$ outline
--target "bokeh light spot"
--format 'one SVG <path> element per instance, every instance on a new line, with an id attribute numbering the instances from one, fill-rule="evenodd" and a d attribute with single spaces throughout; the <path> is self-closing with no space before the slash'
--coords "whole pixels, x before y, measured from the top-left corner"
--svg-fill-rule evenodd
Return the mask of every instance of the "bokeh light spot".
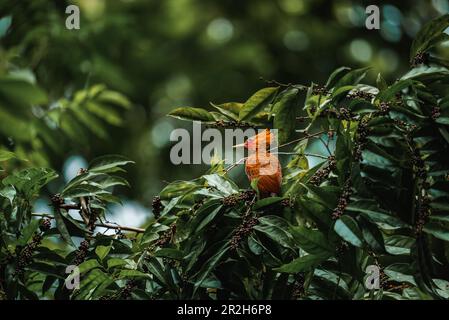
<path id="1" fill-rule="evenodd" d="M 350 51 L 352 56 L 358 61 L 363 62 L 367 62 L 371 59 L 372 55 L 372 50 L 371 46 L 366 40 L 360 39 L 356 39 L 351 42 L 350 47 Z"/>
<path id="2" fill-rule="evenodd" d="M 285 46 L 289 49 L 293 51 L 302 51 L 308 48 L 309 44 L 309 40 L 308 36 L 304 32 L 296 30 L 292 30 L 287 32 L 284 36 L 283 41 Z"/>
<path id="3" fill-rule="evenodd" d="M 170 134 L 171 132 L 174 128 L 172 124 L 170 122 L 166 121 L 162 121 L 157 123 L 156 123 L 151 132 L 151 136 L 153 144 L 158 148 L 160 148 L 166 145 L 169 141 Z"/>
<path id="4" fill-rule="evenodd" d="M 380 64 L 381 68 L 384 72 L 392 72 L 396 70 L 399 64 L 399 59 L 397 54 L 393 51 L 389 49 L 382 49 L 379 53 Z"/>
<path id="5" fill-rule="evenodd" d="M 217 18 L 210 22 L 207 28 L 207 34 L 209 38 L 217 42 L 222 43 L 229 41 L 232 38 L 233 34 L 234 28 L 231 22 L 228 20 L 224 18 Z"/>
<path id="6" fill-rule="evenodd" d="M 400 41 L 402 34 L 402 32 L 399 26 L 395 23 L 389 22 L 391 21 L 384 21 L 381 25 L 380 34 L 381 32 L 382 37 L 388 41 L 392 42 L 396 42 Z"/>
<path id="7" fill-rule="evenodd" d="M 81 168 L 87 169 L 85 168 L 89 167 L 87 162 L 82 156 L 78 155 L 74 155 L 67 158 L 63 166 L 63 173 L 65 181 L 67 182 L 74 178 L 78 173 Z"/>

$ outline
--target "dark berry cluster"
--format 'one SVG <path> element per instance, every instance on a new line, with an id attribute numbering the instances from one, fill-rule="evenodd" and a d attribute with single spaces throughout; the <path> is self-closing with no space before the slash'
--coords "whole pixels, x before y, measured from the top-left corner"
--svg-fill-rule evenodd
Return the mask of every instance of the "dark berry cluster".
<path id="1" fill-rule="evenodd" d="M 431 114 L 431 118 L 434 120 L 435 120 L 441 116 L 441 108 L 439 107 L 434 107 L 432 110 Z"/>
<path id="2" fill-rule="evenodd" d="M 48 231 L 50 229 L 51 225 L 51 220 L 47 218 L 42 220 L 39 227 L 42 232 Z"/>
<path id="3" fill-rule="evenodd" d="M 374 97 L 375 96 L 371 93 L 364 91 L 357 90 L 350 92 L 347 96 L 347 98 L 352 99 L 360 99 L 367 100 L 371 101 Z"/>
<path id="4" fill-rule="evenodd" d="M 354 158 L 357 162 L 362 160 L 362 151 L 366 144 L 368 135 L 370 130 L 367 127 L 367 122 L 366 118 L 365 118 L 360 121 L 360 122 L 357 128 L 356 135 L 354 154 Z"/>
<path id="5" fill-rule="evenodd" d="M 417 220 L 415 226 L 415 234 L 418 235 L 422 233 L 422 230 L 428 219 L 431 214 L 431 210 L 430 203 L 431 201 L 429 196 L 427 195 L 426 195 L 421 198 L 421 200 L 419 204 L 418 215 Z"/>
<path id="6" fill-rule="evenodd" d="M 89 241 L 85 240 L 83 240 L 80 244 L 80 245 L 77 251 L 76 250 L 76 254 L 74 262 L 75 265 L 79 265 L 83 262 L 87 255 L 89 247 L 90 246 Z"/>
<path id="7" fill-rule="evenodd" d="M 226 197 L 222 199 L 222 204 L 226 207 L 234 207 L 240 203 L 242 200 L 246 203 L 254 199 L 256 192 L 253 190 L 245 190 L 237 194 L 231 195 Z"/>
<path id="8" fill-rule="evenodd" d="M 282 207 L 291 208 L 293 208 L 294 204 L 294 201 L 291 199 L 287 198 L 282 200 L 281 201 L 280 203 Z"/>
<path id="9" fill-rule="evenodd" d="M 152 211 L 155 218 L 158 219 L 163 208 L 163 205 L 159 196 L 155 196 L 152 201 Z"/>
<path id="10" fill-rule="evenodd" d="M 225 196 L 222 200 L 221 199 L 223 206 L 228 207 L 232 207 L 236 206 L 239 202 L 239 200 L 235 195 L 231 195 L 226 197 Z"/>
<path id="11" fill-rule="evenodd" d="M 301 298 L 301 296 L 303 296 L 305 292 L 305 286 L 304 288 L 305 280 L 305 273 L 301 272 L 295 275 L 295 281 L 293 285 L 292 298 L 295 300 Z"/>
<path id="12" fill-rule="evenodd" d="M 413 167 L 417 177 L 423 180 L 426 180 L 427 176 L 427 172 L 425 167 L 425 163 L 423 159 L 421 157 L 418 149 L 415 149 L 411 152 L 413 152 L 412 159 L 411 159 Z"/>
<path id="13" fill-rule="evenodd" d="M 37 233 L 35 233 L 33 237 L 31 242 L 24 247 L 21 251 L 18 257 L 18 261 L 16 269 L 16 274 L 22 274 L 24 270 L 24 268 L 32 262 L 32 259 L 33 253 L 40 244 L 43 238 L 41 234 Z"/>
<path id="14" fill-rule="evenodd" d="M 218 120 L 213 123 L 207 126 L 209 128 L 255 128 L 254 126 L 249 123 L 245 122 L 232 121 Z"/>
<path id="15" fill-rule="evenodd" d="M 204 199 L 202 199 L 200 200 L 195 202 L 192 208 L 193 211 L 197 211 L 204 203 Z"/>
<path id="16" fill-rule="evenodd" d="M 325 109 L 327 110 L 322 110 L 319 115 L 321 117 L 327 117 L 335 119 L 338 118 L 338 112 L 332 109 Z"/>
<path id="17" fill-rule="evenodd" d="M 239 199 L 243 201 L 248 201 L 252 200 L 256 196 L 256 192 L 253 190 L 245 190 L 239 193 Z"/>
<path id="18" fill-rule="evenodd" d="M 336 165 L 336 161 L 334 156 L 330 156 L 329 158 L 328 156 L 328 162 L 326 166 L 322 168 L 315 172 L 315 174 L 311 177 L 310 182 L 312 185 L 319 186 L 324 180 L 328 178 L 331 172 L 335 169 Z"/>
<path id="19" fill-rule="evenodd" d="M 53 205 L 55 208 L 59 208 L 60 206 L 64 204 L 64 199 L 59 195 L 61 194 L 56 194 L 51 197 L 51 201 Z"/>
<path id="20" fill-rule="evenodd" d="M 382 115 L 383 116 L 388 114 L 390 110 L 390 104 L 386 102 L 381 102 L 379 106 L 379 111 L 377 113 L 378 115 Z"/>
<path id="21" fill-rule="evenodd" d="M 341 217 L 346 209 L 347 205 L 349 204 L 349 200 L 352 193 L 351 185 L 349 179 L 345 184 L 343 188 L 342 194 L 340 196 L 337 206 L 333 211 L 332 215 L 332 219 L 336 220 Z"/>
<path id="22" fill-rule="evenodd" d="M 383 284 L 382 287 L 385 290 L 396 293 L 401 294 L 402 294 L 403 290 L 411 287 L 411 285 L 407 283 L 403 282 L 399 283 L 395 282 L 390 282 Z"/>
<path id="23" fill-rule="evenodd" d="M 124 288 L 122 288 L 120 294 L 120 298 L 121 300 L 125 300 L 129 298 L 130 297 L 132 292 L 135 288 L 136 287 L 136 283 L 133 281 L 131 280 L 127 282 Z"/>
<path id="24" fill-rule="evenodd" d="M 90 208 L 87 204 L 88 208 L 87 210 L 88 218 L 88 222 L 87 226 L 90 231 L 92 232 L 95 230 L 96 226 L 96 222 L 100 213 L 100 211 L 96 209 Z"/>
<path id="25" fill-rule="evenodd" d="M 120 228 L 118 229 L 116 229 L 116 235 L 117 239 L 125 239 L 127 238 L 125 234 L 124 234 Z"/>
<path id="26" fill-rule="evenodd" d="M 413 67 L 415 67 L 422 64 L 427 64 L 429 60 L 429 54 L 425 52 L 418 52 L 412 60 L 411 65 Z"/>
<path id="27" fill-rule="evenodd" d="M 338 257 L 342 256 L 348 249 L 349 247 L 348 243 L 346 241 L 342 241 L 340 245 L 336 247 L 336 253 Z"/>
<path id="28" fill-rule="evenodd" d="M 329 91 L 323 87 L 321 86 L 314 86 L 312 90 L 312 94 L 317 95 L 328 95 L 329 93 Z"/>
<path id="29" fill-rule="evenodd" d="M 161 235 L 157 241 L 156 240 L 155 246 L 161 247 L 167 244 L 171 241 L 174 236 L 176 232 L 176 224 L 172 224 L 174 225 L 171 225 L 170 229 L 166 231 Z"/>
<path id="30" fill-rule="evenodd" d="M 353 115 L 350 110 L 344 107 L 341 107 L 339 110 L 338 114 L 337 112 L 337 119 L 351 121 L 349 120 L 353 119 Z"/>
<path id="31" fill-rule="evenodd" d="M 230 246 L 232 250 L 236 250 L 241 242 L 250 234 L 254 227 L 259 222 L 257 217 L 245 216 L 241 225 L 235 230 L 231 239 L 231 244 Z"/>

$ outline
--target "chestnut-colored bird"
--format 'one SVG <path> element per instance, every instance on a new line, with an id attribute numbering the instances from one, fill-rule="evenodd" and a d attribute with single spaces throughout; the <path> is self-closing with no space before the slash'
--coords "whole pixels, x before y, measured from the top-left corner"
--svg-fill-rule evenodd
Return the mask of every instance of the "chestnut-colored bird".
<path id="1" fill-rule="evenodd" d="M 243 145 L 247 149 L 249 150 L 249 155 L 245 162 L 245 172 L 250 182 L 258 178 L 257 186 L 260 194 L 262 198 L 280 194 L 282 179 L 282 172 L 279 160 L 275 155 L 271 154 L 269 148 L 274 137 L 270 130 L 266 128 L 266 130 L 248 139 Z"/>

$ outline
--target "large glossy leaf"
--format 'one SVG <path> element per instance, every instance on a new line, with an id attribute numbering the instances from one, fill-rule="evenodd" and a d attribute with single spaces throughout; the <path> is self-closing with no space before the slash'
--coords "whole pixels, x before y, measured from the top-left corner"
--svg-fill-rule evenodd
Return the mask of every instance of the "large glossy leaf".
<path id="1" fill-rule="evenodd" d="M 102 156 L 95 159 L 90 163 L 89 167 L 89 171 L 94 172 L 103 172 L 101 173 L 114 172 L 119 167 L 130 163 L 134 163 L 134 162 L 121 155 L 105 155 L 107 156 Z"/>
<path id="2" fill-rule="evenodd" d="M 282 95 L 280 100 L 274 104 L 273 108 L 274 118 L 273 124 L 274 128 L 278 130 L 278 143 L 282 144 L 288 141 L 291 136 L 294 132 L 296 123 L 296 117 L 299 108 L 298 89 L 291 89 Z"/>
<path id="3" fill-rule="evenodd" d="M 280 272 L 290 273 L 294 273 L 303 272 L 309 271 L 316 267 L 329 258 L 329 255 L 306 255 L 296 259 L 291 262 L 280 267 L 273 269 Z"/>
<path id="4" fill-rule="evenodd" d="M 223 194 L 223 195 L 228 196 L 230 195 L 238 192 L 238 188 L 234 183 L 223 176 L 221 176 L 218 174 L 213 174 L 209 175 L 202 176 L 207 182 L 208 185 L 215 188 Z"/>
<path id="5" fill-rule="evenodd" d="M 328 253 L 331 254 L 334 250 L 334 249 L 324 234 L 318 230 L 312 230 L 306 227 L 302 226 L 292 227 L 292 234 L 294 238 L 301 248 L 310 254 L 316 255 L 320 255 Z"/>
<path id="6" fill-rule="evenodd" d="M 340 236 L 346 241 L 357 247 L 363 247 L 363 236 L 361 231 L 357 223 L 354 219 L 347 215 L 344 215 L 338 219 L 335 223 L 334 228 L 335 232 Z"/>
<path id="7" fill-rule="evenodd" d="M 178 108 L 172 111 L 168 114 L 169 116 L 177 118 L 183 120 L 198 121 L 211 122 L 215 120 L 212 114 L 206 110 L 201 108 L 187 107 L 181 107 L 183 108 Z"/>
<path id="8" fill-rule="evenodd" d="M 239 113 L 239 120 L 241 121 L 250 119 L 263 110 L 266 106 L 272 102 L 278 90 L 278 87 L 270 87 L 259 90 L 255 93 L 245 102 Z"/>
<path id="9" fill-rule="evenodd" d="M 259 223 L 253 228 L 256 230 L 263 233 L 270 238 L 281 245 L 288 248 L 293 248 L 293 240 L 292 236 L 289 231 L 290 230 L 288 222 L 284 219 L 280 217 L 276 216 L 266 216 L 259 218 Z"/>

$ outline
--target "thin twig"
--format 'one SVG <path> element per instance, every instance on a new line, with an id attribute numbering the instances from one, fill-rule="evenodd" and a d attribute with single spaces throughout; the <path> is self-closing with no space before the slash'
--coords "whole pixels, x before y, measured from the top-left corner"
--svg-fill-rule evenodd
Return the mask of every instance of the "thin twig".
<path id="1" fill-rule="evenodd" d="M 81 207 L 80 204 L 63 204 L 59 205 L 60 210 L 61 209 L 68 210 L 80 210 Z"/>
<path id="2" fill-rule="evenodd" d="M 316 133 L 310 134 L 306 134 L 306 136 L 296 139 L 295 139 L 291 141 L 276 147 L 269 150 L 270 151 L 295 143 L 309 138 L 314 137 L 318 135 L 320 135 L 324 133 L 324 131 L 321 131 Z"/>
<path id="3" fill-rule="evenodd" d="M 243 161 L 247 159 L 247 157 L 245 157 L 239 160 L 235 163 L 231 165 L 225 169 L 225 173 L 227 173 L 232 169 L 238 165 Z"/>
<path id="4" fill-rule="evenodd" d="M 95 226 L 97 227 L 101 227 L 105 228 L 112 229 L 135 232 L 140 233 L 144 233 L 145 229 L 133 227 L 126 226 L 122 226 L 117 224 L 100 223 L 96 223 Z M 32 216 L 41 217 L 52 219 L 55 219 L 55 217 L 47 214 L 36 213 L 32 213 Z M 79 223 L 83 223 L 84 225 L 84 221 L 75 219 L 72 219 L 75 221 Z"/>
<path id="5" fill-rule="evenodd" d="M 330 156 L 332 155 L 332 153 L 328 145 L 322 138 L 323 137 L 318 137 L 319 139 L 325 147 Z"/>
<path id="6" fill-rule="evenodd" d="M 291 155 L 301 155 L 305 156 L 316 157 L 328 160 L 328 157 L 322 155 L 311 153 L 293 152 L 274 152 L 276 153 L 271 153 L 274 154 Z"/>

